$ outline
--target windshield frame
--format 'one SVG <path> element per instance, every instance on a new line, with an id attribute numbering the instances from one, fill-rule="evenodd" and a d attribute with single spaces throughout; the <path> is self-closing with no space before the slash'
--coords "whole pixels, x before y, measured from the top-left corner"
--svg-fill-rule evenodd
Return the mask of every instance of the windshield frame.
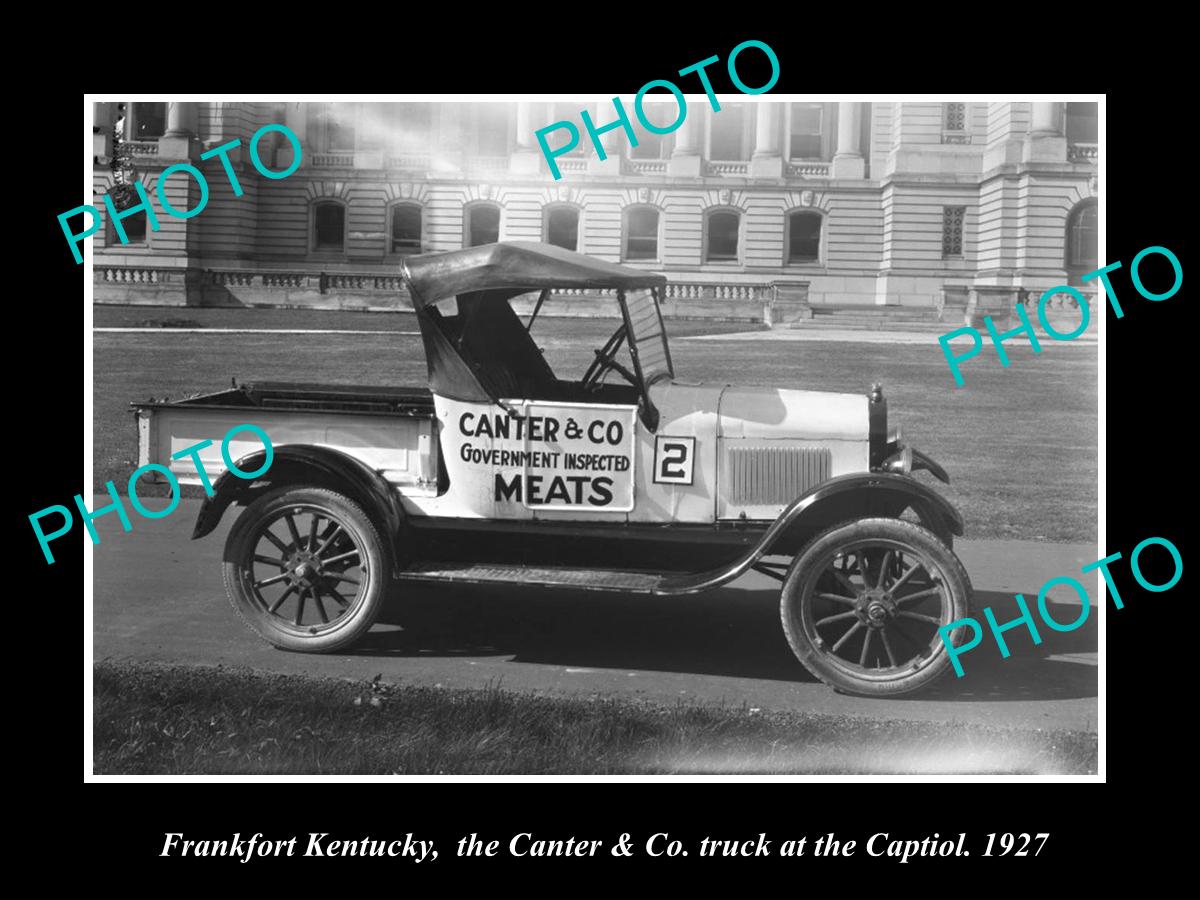
<path id="1" fill-rule="evenodd" d="M 664 380 L 674 380 L 674 370 L 668 338 L 661 311 L 661 288 L 652 286 L 648 288 L 655 311 L 662 341 L 666 366 L 666 372 L 660 372 L 651 383 L 647 383 L 642 365 L 639 344 L 639 336 L 633 326 L 624 288 L 617 288 L 616 292 L 626 331 L 626 340 L 643 400 L 643 420 L 651 431 L 656 431 L 659 415 L 649 395 L 649 390 L 652 384 Z"/>

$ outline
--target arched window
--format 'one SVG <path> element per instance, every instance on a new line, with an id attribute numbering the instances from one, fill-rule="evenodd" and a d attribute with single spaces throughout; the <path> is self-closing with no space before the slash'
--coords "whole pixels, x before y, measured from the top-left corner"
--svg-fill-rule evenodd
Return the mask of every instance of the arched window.
<path id="1" fill-rule="evenodd" d="M 1068 217 L 1066 232 L 1066 267 L 1073 274 L 1084 274 L 1098 269 L 1098 229 L 1097 206 L 1096 201 L 1088 200 L 1077 205 Z"/>
<path id="2" fill-rule="evenodd" d="M 546 209 L 544 223 L 544 242 L 573 251 L 578 250 L 578 237 L 580 216 L 579 209 L 573 206 L 551 206 Z"/>
<path id="3" fill-rule="evenodd" d="M 786 222 L 787 236 L 787 246 L 786 262 L 790 264 L 811 263 L 820 261 L 822 215 L 814 211 L 796 211 L 788 214 Z"/>
<path id="4" fill-rule="evenodd" d="M 390 216 L 390 252 L 396 254 L 413 254 L 420 253 L 422 248 L 422 210 L 420 205 L 411 203 L 400 203 L 392 206 Z"/>
<path id="5" fill-rule="evenodd" d="M 631 207 L 625 211 L 623 225 L 623 242 L 624 250 L 623 259 L 628 260 L 658 260 L 658 249 L 659 211 L 651 207 Z"/>
<path id="6" fill-rule="evenodd" d="M 738 260 L 740 221 L 740 213 L 729 210 L 722 210 L 708 214 L 705 225 L 705 249 L 704 258 L 706 262 L 718 261 Z"/>
<path id="7" fill-rule="evenodd" d="M 468 206 L 465 211 L 465 228 L 466 246 L 471 247 L 498 242 L 500 226 L 500 207 L 494 204 L 484 203 Z"/>
<path id="8" fill-rule="evenodd" d="M 345 208 L 339 201 L 317 201 L 312 208 L 312 249 L 341 252 L 345 246 L 345 227 L 346 223 Z"/>

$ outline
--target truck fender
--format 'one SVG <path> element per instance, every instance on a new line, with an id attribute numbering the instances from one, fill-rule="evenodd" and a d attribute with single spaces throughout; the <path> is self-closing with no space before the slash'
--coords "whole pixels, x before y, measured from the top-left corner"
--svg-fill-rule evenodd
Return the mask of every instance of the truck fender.
<path id="1" fill-rule="evenodd" d="M 908 475 L 884 472 L 850 474 L 830 479 L 802 496 L 785 509 L 769 529 L 760 544 L 764 554 L 781 545 L 787 545 L 788 537 L 807 524 L 817 523 L 823 527 L 853 518 L 880 515 L 898 516 L 907 508 L 912 507 L 924 525 L 944 540 L 964 534 L 964 522 L 960 513 L 938 492 Z"/>
<path id="2" fill-rule="evenodd" d="M 936 491 L 911 477 L 899 473 L 871 472 L 839 476 L 822 483 L 791 503 L 764 533 L 755 547 L 739 560 L 721 569 L 665 579 L 655 592 L 665 594 L 693 593 L 719 586 L 742 575 L 764 556 L 772 553 L 795 554 L 807 538 L 818 531 L 844 521 L 871 516 L 899 517 L 907 508 L 912 507 L 924 525 L 945 541 L 964 533 L 964 522 L 958 511 Z"/>
<path id="3" fill-rule="evenodd" d="M 399 555 L 394 551 L 407 517 L 394 490 L 382 476 L 357 459 L 332 448 L 303 444 L 290 444 L 274 448 L 274 459 L 269 470 L 262 477 L 251 480 L 242 479 L 227 470 L 213 484 L 213 495 L 205 499 L 198 515 L 192 538 L 197 539 L 210 534 L 220 521 L 226 508 L 233 503 L 247 505 L 264 491 L 291 484 L 310 484 L 337 490 L 362 506 L 367 514 L 379 527 L 383 537 L 391 543 L 388 549 L 394 566 L 399 566 Z M 237 469 L 252 471 L 262 467 L 267 451 L 260 450 L 236 460 Z"/>

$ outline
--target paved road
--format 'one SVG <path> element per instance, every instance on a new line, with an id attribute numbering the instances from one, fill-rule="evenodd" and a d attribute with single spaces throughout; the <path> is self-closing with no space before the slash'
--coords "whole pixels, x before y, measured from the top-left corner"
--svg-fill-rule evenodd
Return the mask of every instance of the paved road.
<path id="1" fill-rule="evenodd" d="M 220 573 L 220 553 L 233 516 L 228 514 L 217 532 L 197 542 L 189 539 L 200 501 L 184 500 L 173 514 L 156 522 L 133 516 L 134 531 L 123 534 L 111 515 L 96 521 L 103 542 L 94 548 L 94 658 L 114 657 L 208 665 L 245 666 L 277 672 L 368 679 L 380 673 L 386 681 L 455 687 L 477 687 L 497 682 L 506 688 L 560 694 L 614 694 L 663 701 L 686 699 L 877 718 L 972 722 L 1027 728 L 1097 729 L 1097 626 L 1095 612 L 1080 630 L 1064 634 L 1043 629 L 1044 645 L 1034 648 L 1024 632 L 1008 631 L 1014 655 L 1004 661 L 989 641 L 963 657 L 966 677 L 950 677 L 914 699 L 875 700 L 838 695 L 807 674 L 790 653 L 779 625 L 776 582 L 753 573 L 724 589 L 695 597 L 647 599 L 523 588 L 505 589 L 424 587 L 407 589 L 392 623 L 380 624 L 353 653 L 319 656 L 284 653 L 262 643 L 239 622 L 225 598 Z M 1088 545 L 961 541 L 958 551 L 972 577 L 979 606 L 992 606 L 1003 623 L 1018 591 L 1034 602 L 1040 586 L 1055 575 L 1072 575 L 1100 555 Z M 1058 621 L 1073 621 L 1078 608 L 1056 613 Z M 103 495 L 92 509 L 109 502 Z"/>

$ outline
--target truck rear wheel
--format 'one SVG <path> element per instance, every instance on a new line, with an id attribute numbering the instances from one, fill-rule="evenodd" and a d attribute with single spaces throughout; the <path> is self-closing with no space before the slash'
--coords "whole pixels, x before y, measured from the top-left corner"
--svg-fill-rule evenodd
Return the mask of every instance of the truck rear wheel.
<path id="1" fill-rule="evenodd" d="M 969 614 L 971 587 L 968 575 L 955 554 L 927 529 L 914 523 L 889 518 L 868 518 L 838 525 L 814 537 L 791 564 L 782 589 L 781 618 L 789 644 L 801 663 L 821 680 L 843 692 L 866 696 L 896 695 L 920 690 L 945 673 L 952 664 L 938 629 Z M 956 647 L 966 638 L 965 625 L 949 635 Z"/>
<path id="2" fill-rule="evenodd" d="M 226 543 L 224 557 L 224 582 L 232 605 L 249 627 L 265 640 L 278 648 L 302 652 L 331 652 L 348 646 L 369 631 L 383 604 L 387 583 L 386 550 L 373 523 L 358 505 L 345 496 L 324 488 L 294 487 L 271 491 L 249 505 L 234 523 Z"/>

